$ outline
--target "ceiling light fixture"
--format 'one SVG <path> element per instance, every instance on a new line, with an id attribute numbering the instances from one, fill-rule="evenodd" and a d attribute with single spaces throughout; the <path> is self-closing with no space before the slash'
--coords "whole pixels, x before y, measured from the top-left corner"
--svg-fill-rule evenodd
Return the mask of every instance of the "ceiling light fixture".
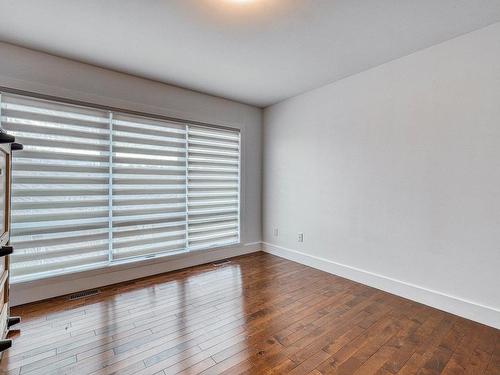
<path id="1" fill-rule="evenodd" d="M 225 0 L 228 2 L 242 4 L 253 2 L 255 0 Z"/>

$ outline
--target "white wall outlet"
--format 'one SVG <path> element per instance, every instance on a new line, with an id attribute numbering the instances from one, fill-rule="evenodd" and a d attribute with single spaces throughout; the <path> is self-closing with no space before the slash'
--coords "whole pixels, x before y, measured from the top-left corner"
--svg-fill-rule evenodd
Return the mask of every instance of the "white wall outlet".
<path id="1" fill-rule="evenodd" d="M 273 232 L 275 237 L 278 237 L 279 233 L 278 228 L 274 228 L 274 231 Z"/>
<path id="2" fill-rule="evenodd" d="M 304 234 L 302 233 L 298 233 L 298 242 L 304 242 Z"/>

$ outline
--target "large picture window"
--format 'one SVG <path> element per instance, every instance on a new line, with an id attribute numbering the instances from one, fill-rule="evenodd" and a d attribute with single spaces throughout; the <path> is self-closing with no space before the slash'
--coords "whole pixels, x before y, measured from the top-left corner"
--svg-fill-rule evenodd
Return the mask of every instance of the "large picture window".
<path id="1" fill-rule="evenodd" d="M 0 101 L 2 127 L 24 145 L 24 150 L 15 152 L 13 160 L 12 210 L 11 242 L 15 248 L 11 261 L 13 281 L 32 279 L 104 266 L 129 259 L 211 248 L 239 242 L 240 172 L 240 131 L 142 117 L 2 93 Z"/>

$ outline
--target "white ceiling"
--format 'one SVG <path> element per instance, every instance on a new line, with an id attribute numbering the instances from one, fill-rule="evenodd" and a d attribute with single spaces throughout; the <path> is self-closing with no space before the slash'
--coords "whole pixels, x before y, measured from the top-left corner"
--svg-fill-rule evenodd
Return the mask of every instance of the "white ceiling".
<path id="1" fill-rule="evenodd" d="M 148 0 L 0 0 L 0 40 L 113 69 L 259 106 L 265 106 L 460 35 L 500 20 L 500 0 Z"/>

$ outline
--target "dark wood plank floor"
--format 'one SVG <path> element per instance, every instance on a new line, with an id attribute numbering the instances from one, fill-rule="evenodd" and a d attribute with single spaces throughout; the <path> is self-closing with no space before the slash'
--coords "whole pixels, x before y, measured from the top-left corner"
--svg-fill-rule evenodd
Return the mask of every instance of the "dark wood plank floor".
<path id="1" fill-rule="evenodd" d="M 205 265 L 106 288 L 97 296 L 75 301 L 59 298 L 15 308 L 13 312 L 22 316 L 21 332 L 15 337 L 13 346 L 4 357 L 0 366 L 4 373 L 20 375 L 51 374 L 132 374 L 136 375 L 197 374 L 378 374 L 382 375 L 399 374 L 500 374 L 500 331 L 295 263 L 262 252 L 233 259 L 231 263 L 221 266 Z"/>

